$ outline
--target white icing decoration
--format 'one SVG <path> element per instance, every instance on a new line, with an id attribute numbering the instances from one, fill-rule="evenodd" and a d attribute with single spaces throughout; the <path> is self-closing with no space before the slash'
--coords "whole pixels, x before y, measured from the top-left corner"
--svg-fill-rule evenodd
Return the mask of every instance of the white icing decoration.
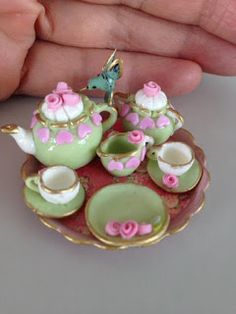
<path id="1" fill-rule="evenodd" d="M 70 120 L 72 120 L 79 116 L 83 111 L 84 107 L 82 100 L 75 105 L 76 106 L 63 105 L 63 107 L 55 111 L 48 109 L 48 106 L 46 102 L 43 103 L 41 109 L 45 117 L 50 120 L 55 121 L 62 122 L 66 122 Z"/>

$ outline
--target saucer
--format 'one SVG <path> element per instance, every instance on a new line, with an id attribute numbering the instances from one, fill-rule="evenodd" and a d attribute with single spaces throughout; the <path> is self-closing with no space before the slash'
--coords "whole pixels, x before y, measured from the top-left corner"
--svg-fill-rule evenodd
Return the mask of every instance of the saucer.
<path id="1" fill-rule="evenodd" d="M 81 182 L 86 189 L 86 198 L 91 198 L 94 194 L 105 186 L 117 183 L 133 183 L 148 187 L 160 195 L 167 207 L 170 218 L 170 222 L 164 235 L 163 235 L 155 241 L 139 246 L 144 247 L 159 243 L 162 239 L 167 238 L 178 232 L 185 230 L 186 227 L 194 221 L 194 216 L 204 207 L 205 201 L 205 194 L 210 182 L 210 176 L 206 166 L 206 158 L 203 150 L 197 144 L 190 132 L 183 128 L 181 128 L 172 136 L 172 140 L 181 141 L 187 144 L 193 148 L 197 159 L 200 163 L 203 171 L 200 181 L 194 189 L 189 192 L 183 193 L 172 193 L 165 191 L 152 180 L 147 172 L 145 162 L 140 166 L 138 170 L 128 177 L 113 177 L 107 172 L 101 164 L 99 159 L 95 158 L 92 162 L 77 171 L 80 178 Z M 81 208 L 72 215 L 60 219 L 38 216 L 39 220 L 45 227 L 55 231 L 67 241 L 80 246 L 92 246 L 104 250 L 119 250 L 129 248 L 129 246 L 112 246 L 105 243 L 94 237 L 88 228 L 85 218 L 85 201 Z M 34 156 L 28 155 L 22 167 L 21 174 L 24 181 L 29 176 L 35 175 L 43 166 L 38 162 Z M 122 131 L 120 120 L 115 127 L 115 131 Z"/>
<path id="2" fill-rule="evenodd" d="M 25 203 L 26 201 L 27 206 L 31 208 L 39 215 L 45 217 L 56 218 L 60 218 L 65 217 L 71 215 L 80 209 L 84 201 L 85 197 L 85 193 L 84 189 L 82 185 L 80 185 L 80 187 L 79 192 L 75 198 L 68 203 L 66 204 L 55 204 L 48 202 L 38 193 L 33 191 L 25 186 L 24 191 Z"/>
<path id="3" fill-rule="evenodd" d="M 202 175 L 202 168 L 198 160 L 195 160 L 191 168 L 185 173 L 179 177 L 179 186 L 171 189 L 167 187 L 163 184 L 162 179 L 164 172 L 160 169 L 158 164 L 156 160 L 149 160 L 148 162 L 147 169 L 148 173 L 153 181 L 160 187 L 164 190 L 169 192 L 176 193 L 183 193 L 192 190 L 198 183 Z"/>
<path id="4" fill-rule="evenodd" d="M 160 239 L 165 233 L 169 223 L 169 215 L 162 199 L 157 193 L 145 186 L 131 183 L 119 183 L 106 186 L 96 192 L 88 202 L 85 209 L 86 221 L 89 229 L 94 236 L 102 242 L 115 247 L 130 247 L 146 245 Z M 138 223 L 152 224 L 153 229 L 150 234 L 142 236 L 135 236 L 130 239 L 124 239 L 119 236 L 110 236 L 106 234 L 105 229 L 106 224 L 110 221 L 114 221 L 123 222 L 128 220 L 134 220 Z"/>

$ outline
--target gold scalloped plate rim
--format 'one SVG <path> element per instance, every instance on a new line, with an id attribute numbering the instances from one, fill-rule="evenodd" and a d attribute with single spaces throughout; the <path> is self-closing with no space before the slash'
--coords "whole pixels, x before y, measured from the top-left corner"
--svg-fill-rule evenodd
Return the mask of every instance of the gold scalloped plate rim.
<path id="1" fill-rule="evenodd" d="M 122 250 L 130 248 L 130 246 L 128 245 L 118 246 L 114 247 L 101 242 L 96 239 L 92 240 L 79 239 L 61 230 L 58 226 L 48 222 L 46 217 L 42 217 L 38 215 L 37 215 L 41 223 L 48 228 L 57 232 L 62 235 L 65 239 L 74 244 L 80 245 L 91 246 L 91 245 L 97 248 L 105 250 L 109 250 L 113 251 L 118 250 Z M 137 248 L 149 247 L 158 243 L 163 239 L 178 233 L 184 230 L 187 228 L 190 222 L 192 217 L 197 214 L 204 208 L 205 202 L 205 193 L 203 192 L 202 196 L 202 200 L 200 204 L 194 212 L 189 215 L 191 216 L 186 217 L 186 219 L 183 224 L 182 224 L 175 229 L 167 232 L 157 239 L 155 241 L 135 246 Z M 204 191 L 209 187 L 209 183 L 207 187 Z"/>
<path id="2" fill-rule="evenodd" d="M 191 138 L 195 148 L 199 150 L 203 158 L 204 171 L 207 177 L 207 184 L 202 191 L 201 196 L 201 203 L 190 215 L 186 217 L 185 221 L 179 226 L 175 229 L 168 231 L 159 238 L 152 242 L 143 244 L 139 246 L 136 246 L 136 248 L 140 247 L 148 247 L 158 243 L 163 239 L 178 233 L 186 229 L 190 222 L 192 217 L 199 213 L 204 207 L 206 198 L 205 193 L 208 188 L 210 184 L 211 179 L 209 171 L 205 168 L 206 164 L 205 154 L 202 148 L 197 145 L 194 137 L 191 132 L 185 129 L 181 129 Z M 113 251 L 118 250 L 123 250 L 131 247 L 128 245 L 119 246 L 114 247 L 101 242 L 95 238 L 92 240 L 84 239 L 80 239 L 60 229 L 60 227 L 48 221 L 46 217 L 42 217 L 36 213 L 37 217 L 38 217 L 40 222 L 46 227 L 57 232 L 70 242 L 74 244 L 88 246 L 93 246 L 100 249 L 105 250 Z M 24 179 L 26 176 L 24 169 L 24 166 L 28 163 L 28 158 L 23 164 L 21 170 L 21 175 Z M 32 211 L 35 213 L 33 208 Z"/>

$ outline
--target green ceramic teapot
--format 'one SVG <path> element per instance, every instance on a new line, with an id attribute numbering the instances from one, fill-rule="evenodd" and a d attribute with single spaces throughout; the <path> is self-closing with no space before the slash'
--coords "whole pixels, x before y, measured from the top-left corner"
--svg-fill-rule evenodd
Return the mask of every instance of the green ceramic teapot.
<path id="1" fill-rule="evenodd" d="M 151 81 L 144 84 L 143 89 L 141 89 L 134 95 L 116 93 L 114 97 L 115 101 L 115 105 L 118 110 L 123 126 L 124 131 L 140 130 L 143 131 L 146 135 L 151 136 L 154 140 L 156 145 L 164 143 L 178 129 L 183 126 L 183 117 L 172 107 L 165 94 L 157 83 Z"/>
<path id="2" fill-rule="evenodd" d="M 6 125 L 1 128 L 1 132 L 9 134 L 15 139 L 17 143 L 24 152 L 34 155 L 41 163 L 47 166 L 58 165 L 64 165 L 76 169 L 89 163 L 96 156 L 96 150 L 100 143 L 104 132 L 113 126 L 117 119 L 117 110 L 107 104 L 97 104 L 85 96 L 74 92 L 65 82 L 59 82 L 56 89 L 50 94 L 40 103 L 38 108 L 34 113 L 31 124 L 31 130 L 26 130 L 13 124 Z M 103 122 L 101 112 L 109 112 L 109 117 Z"/>

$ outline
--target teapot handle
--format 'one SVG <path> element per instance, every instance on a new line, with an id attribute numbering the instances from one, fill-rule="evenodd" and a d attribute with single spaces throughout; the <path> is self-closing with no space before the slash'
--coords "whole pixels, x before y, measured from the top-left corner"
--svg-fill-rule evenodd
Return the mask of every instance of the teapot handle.
<path id="1" fill-rule="evenodd" d="M 174 109 L 170 107 L 170 108 L 167 109 L 167 116 L 168 116 L 173 119 L 174 123 L 174 131 L 175 131 L 182 127 L 184 123 L 184 119 L 181 114 Z"/>
<path id="2" fill-rule="evenodd" d="M 110 106 L 109 105 L 104 103 L 105 104 L 98 104 L 96 107 L 95 111 L 98 113 L 107 112 L 109 113 L 109 117 L 104 121 L 102 121 L 102 123 L 103 133 L 107 131 L 109 129 L 116 123 L 117 119 L 117 111 L 114 107 Z"/>

